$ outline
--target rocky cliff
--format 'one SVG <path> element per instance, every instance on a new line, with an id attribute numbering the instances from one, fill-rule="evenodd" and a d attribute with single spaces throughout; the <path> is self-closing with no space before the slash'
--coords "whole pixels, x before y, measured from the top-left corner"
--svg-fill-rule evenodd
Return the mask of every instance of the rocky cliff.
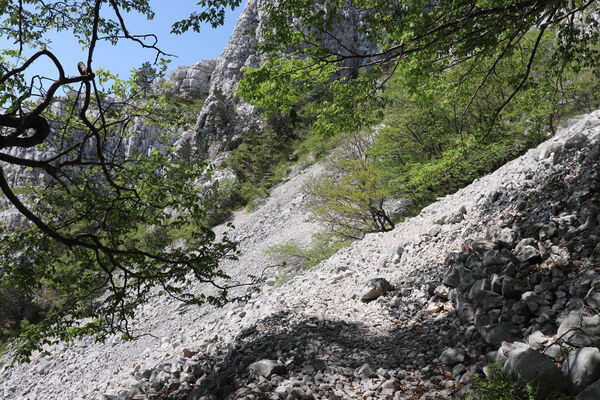
<path id="1" fill-rule="evenodd" d="M 209 92 L 211 82 L 211 78 L 216 66 L 216 60 L 203 60 L 190 66 L 179 66 L 165 78 L 157 78 L 152 84 L 152 88 L 153 92 L 162 93 L 178 96 L 185 98 L 200 98 L 207 95 Z"/>
<path id="2" fill-rule="evenodd" d="M 230 146 L 235 146 L 240 133 L 254 122 L 260 122 L 259 110 L 236 96 L 235 92 L 243 75 L 243 70 L 248 67 L 258 68 L 263 60 L 254 47 L 263 40 L 263 33 L 267 23 L 267 16 L 261 5 L 261 0 L 249 0 L 238 20 L 231 37 L 220 57 L 216 60 L 216 64 L 210 79 L 211 83 L 208 97 L 201 111 L 196 124 L 194 141 L 199 152 L 214 155 Z M 341 55 L 361 54 L 372 50 L 374 46 L 364 39 L 360 32 L 361 18 L 357 11 L 348 6 L 340 21 L 333 26 L 331 32 L 323 33 L 321 39 L 326 47 Z M 218 110 L 224 103 L 228 104 L 232 119 L 226 127 L 218 120 Z M 348 63 L 349 71 L 366 61 L 353 58 Z"/>
<path id="3" fill-rule="evenodd" d="M 505 371 L 533 380 L 542 379 L 551 382 L 551 387 L 575 384 L 579 400 L 600 399 L 600 319 L 597 311 L 600 306 L 600 111 L 572 120 L 555 137 L 453 195 L 445 197 L 387 233 L 371 234 L 308 271 L 299 274 L 281 287 L 270 286 L 274 272 L 263 252 L 266 246 L 290 239 L 307 240 L 317 227 L 306 222 L 303 206 L 302 182 L 319 173 L 319 164 L 303 171 L 275 189 L 269 199 L 257 211 L 236 213 L 234 237 L 241 242 L 241 259 L 226 266 L 228 273 L 242 281 L 250 274 L 266 276 L 261 292 L 246 303 L 229 304 L 222 309 L 184 307 L 162 296 L 142 308 L 135 326 L 140 338 L 124 343 L 116 337 L 101 345 L 88 340 L 49 349 L 53 355 L 36 354 L 31 364 L 0 370 L 0 393 L 7 399 L 188 399 L 281 398 L 330 399 L 355 398 L 434 399 L 465 396 L 465 387 L 476 373 L 484 373 L 489 359 L 500 363 Z"/>

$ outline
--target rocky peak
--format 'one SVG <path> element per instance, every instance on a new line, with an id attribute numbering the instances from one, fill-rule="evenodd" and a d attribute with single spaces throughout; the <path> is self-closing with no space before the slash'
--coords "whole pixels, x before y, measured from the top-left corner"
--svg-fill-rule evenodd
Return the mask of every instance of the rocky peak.
<path id="1" fill-rule="evenodd" d="M 166 78 L 156 78 L 152 84 L 152 91 L 155 93 L 162 93 L 179 96 L 185 98 L 199 98 L 208 94 L 210 88 L 211 78 L 217 62 L 217 60 L 212 59 L 210 60 L 202 60 L 190 66 L 179 66 Z M 163 88 L 166 82 L 171 87 Z"/>

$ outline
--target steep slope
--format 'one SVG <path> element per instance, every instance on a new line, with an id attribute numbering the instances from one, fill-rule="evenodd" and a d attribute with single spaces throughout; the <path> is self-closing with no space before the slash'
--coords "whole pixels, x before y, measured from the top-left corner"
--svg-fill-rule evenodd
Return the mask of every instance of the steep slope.
<path id="1" fill-rule="evenodd" d="M 159 298 L 141 311 L 136 328 L 147 336 L 122 344 L 117 337 L 102 345 L 84 341 L 71 346 L 56 346 L 51 356 L 37 355 L 31 364 L 2 369 L 0 376 L 1 393 L 6 399 L 151 398 L 301 398 L 448 398 L 486 364 L 489 350 L 502 362 L 519 344 L 498 349 L 501 340 L 523 340 L 535 348 L 547 346 L 551 354 L 566 336 L 564 330 L 577 325 L 570 315 L 575 311 L 582 313 L 581 335 L 571 339 L 592 348 L 599 345 L 600 322 L 587 314 L 586 306 L 599 299 L 596 282 L 600 282 L 599 205 L 600 115 L 599 111 L 571 121 L 557 136 L 455 194 L 447 196 L 386 234 L 371 234 L 279 288 L 264 287 L 246 303 L 231 304 L 220 310 L 181 307 L 169 299 Z M 226 267 L 238 279 L 261 274 L 269 262 L 261 254 L 266 245 L 291 237 L 306 238 L 315 227 L 305 223 L 300 185 L 320 168 L 315 166 L 280 185 L 257 211 L 237 214 L 236 238 L 240 240 L 243 253 L 239 261 Z M 384 278 L 394 287 L 375 301 L 363 302 L 364 285 L 375 278 Z M 480 309 L 493 319 L 482 321 Z M 512 282 L 513 292 L 502 291 Z"/>

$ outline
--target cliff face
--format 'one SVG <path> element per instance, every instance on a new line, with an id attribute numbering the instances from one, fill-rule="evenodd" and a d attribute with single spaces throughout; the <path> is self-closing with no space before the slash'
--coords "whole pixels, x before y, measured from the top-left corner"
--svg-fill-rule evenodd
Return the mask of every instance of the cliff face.
<path id="1" fill-rule="evenodd" d="M 257 68 L 260 64 L 260 58 L 252 48 L 258 43 L 266 18 L 260 6 L 260 0 L 249 0 L 237 22 L 231 37 L 221 55 L 216 61 L 215 68 L 211 76 L 211 83 L 209 93 L 197 120 L 194 140 L 200 152 L 207 152 L 212 155 L 225 148 L 225 144 L 230 137 L 240 132 L 252 122 L 259 120 L 260 115 L 256 108 L 238 99 L 235 95 L 244 68 L 250 67 Z M 233 111 L 232 120 L 229 127 L 218 127 L 217 112 L 223 102 L 229 104 L 229 112 Z"/>
<path id="2" fill-rule="evenodd" d="M 166 78 L 157 78 L 152 85 L 153 92 L 163 92 L 170 95 L 179 96 L 185 98 L 199 98 L 208 94 L 211 82 L 211 77 L 215 69 L 217 60 L 203 60 L 190 66 L 179 66 Z M 168 82 L 168 88 L 164 90 L 163 85 Z"/>
<path id="3" fill-rule="evenodd" d="M 222 54 L 217 60 L 212 74 L 209 94 L 196 123 L 194 140 L 198 151 L 213 156 L 231 145 L 235 145 L 237 136 L 251 124 L 260 122 L 259 110 L 236 96 L 235 92 L 243 75 L 243 70 L 248 67 L 258 68 L 263 60 L 254 47 L 263 40 L 267 22 L 267 15 L 261 6 L 261 0 L 249 0 L 238 20 L 233 33 Z M 332 29 L 330 33 L 324 33 L 322 39 L 324 46 L 341 55 L 360 54 L 373 50 L 374 46 L 366 41 L 360 33 L 361 19 L 360 14 L 349 6 L 343 14 L 342 19 Z M 224 109 L 228 110 L 230 119 L 228 126 L 223 126 L 219 112 Z M 359 66 L 361 61 L 353 59 L 348 62 L 348 67 L 355 68 Z"/>

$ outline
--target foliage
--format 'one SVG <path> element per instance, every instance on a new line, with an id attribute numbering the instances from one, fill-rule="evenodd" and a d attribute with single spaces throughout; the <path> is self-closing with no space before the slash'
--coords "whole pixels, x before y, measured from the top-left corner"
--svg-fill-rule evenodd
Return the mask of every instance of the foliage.
<path id="1" fill-rule="evenodd" d="M 152 63 L 145 61 L 140 68 L 133 71 L 135 75 L 135 82 L 140 89 L 144 94 L 148 93 L 154 80 L 161 75 L 157 71 L 151 64 Z"/>
<path id="2" fill-rule="evenodd" d="M 582 110 L 600 105 L 600 98 L 597 93 L 600 82 L 597 68 L 587 68 L 576 70 L 573 64 L 554 66 L 551 56 L 556 45 L 556 37 L 548 36 L 536 43 L 537 32 L 532 31 L 521 40 L 522 50 L 495 64 L 493 75 L 487 78 L 486 86 L 480 86 L 477 80 L 471 81 L 465 80 L 458 87 L 456 82 L 463 80 L 467 73 L 476 76 L 485 75 L 491 66 L 487 63 L 468 61 L 454 66 L 443 72 L 414 79 L 410 70 L 399 70 L 389 83 L 388 94 L 391 104 L 371 154 L 376 160 L 374 167 L 382 174 L 388 189 L 394 196 L 412 200 L 415 208 L 419 209 L 440 197 L 452 192 L 500 166 L 542 141 L 556 130 L 558 124 L 565 117 Z M 541 49 L 533 61 L 529 82 L 513 97 L 512 102 L 504 107 L 502 117 L 490 128 L 489 118 L 504 101 L 504 94 L 513 90 L 518 83 L 514 78 L 528 61 L 525 57 L 535 44 Z M 557 74 L 554 68 L 562 68 L 561 74 Z"/>
<path id="3" fill-rule="evenodd" d="M 338 138 L 338 146 L 336 152 L 331 156 L 323 174 L 307 184 L 305 188 L 308 198 L 306 206 L 311 214 L 311 218 L 324 225 L 327 232 L 338 240 L 344 241 L 361 239 L 365 233 L 393 230 L 394 224 L 383 208 L 383 203 L 389 194 L 383 185 L 383 173 L 373 168 L 372 159 L 368 154 L 373 138 L 373 134 L 349 134 Z"/>
<path id="4" fill-rule="evenodd" d="M 315 266 L 321 262 L 329 258 L 341 248 L 349 244 L 348 242 L 330 242 L 324 235 L 315 234 L 309 247 L 302 248 L 297 242 L 291 241 L 276 245 L 270 246 L 265 253 L 271 259 L 279 264 L 292 270 L 305 269 L 309 269 Z"/>
<path id="5" fill-rule="evenodd" d="M 350 244 L 350 242 L 331 241 L 331 238 L 326 235 L 318 234 L 314 234 L 311 243 L 308 247 L 301 247 L 296 241 L 290 241 L 276 245 L 271 246 L 264 252 L 270 259 L 278 264 L 278 268 L 275 277 L 274 287 L 279 287 L 286 283 L 301 270 L 307 270 L 312 268 L 324 260 L 328 259 L 340 249 Z"/>
<path id="6" fill-rule="evenodd" d="M 131 338 L 130 323 L 138 306 L 147 300 L 153 289 L 192 304 L 222 304 L 228 297 L 227 277 L 219 267 L 219 259 L 236 257 L 236 245 L 225 236 L 220 242 L 207 225 L 199 184 L 206 175 L 203 164 L 175 163 L 167 156 L 173 126 L 186 127 L 188 116 L 174 113 L 170 100 L 160 96 L 144 97 L 148 84 L 157 70 L 164 74 L 168 61 L 153 34 L 132 34 L 127 28 L 127 13 L 136 12 L 149 20 L 155 16 L 147 0 L 121 2 L 100 0 L 34 1 L 5 1 L 0 4 L 0 36 L 13 47 L 0 50 L 0 188 L 7 201 L 29 221 L 24 227 L 0 230 L 0 288 L 23 297 L 25 304 L 34 304 L 49 295 L 51 307 L 43 307 L 38 324 L 28 324 L 26 312 L 5 316 L 14 326 L 20 321 L 17 357 L 26 361 L 32 351 L 53 342 L 90 334 L 99 341 L 116 332 Z M 101 67 L 96 67 L 95 50 L 100 40 L 116 45 L 125 39 L 151 50 L 155 58 L 153 65 L 146 64 L 128 80 L 122 80 Z M 67 75 L 70 71 L 46 45 L 53 31 L 68 31 L 82 44 L 83 52 L 76 76 Z M 145 154 L 136 154 L 134 131 L 142 126 L 158 133 L 153 147 Z M 7 168 L 36 177 L 31 187 L 21 188 L 7 178 Z M 213 296 L 189 293 L 185 288 L 198 281 L 213 284 L 218 289 Z M 51 63 L 46 75 L 25 79 L 29 67 L 45 59 Z M 175 238 L 186 240 L 186 244 L 172 244 Z M 220 5 L 210 3 L 207 9 L 216 10 Z M 11 310 L 7 301 L 2 312 Z"/>
<path id="7" fill-rule="evenodd" d="M 323 84 L 328 80 L 319 71 L 309 74 L 304 84 L 291 90 L 283 83 L 276 83 L 265 80 L 265 73 L 276 77 L 281 69 L 288 71 L 301 67 L 302 62 L 288 63 L 282 61 L 276 68 L 269 70 L 256 70 L 249 68 L 245 70 L 245 78 L 241 82 L 237 93 L 260 109 L 263 117 L 262 125 L 253 124 L 241 133 L 240 142 L 230 153 L 226 164 L 234 171 L 244 193 L 244 203 L 265 196 L 269 188 L 278 183 L 288 174 L 292 164 L 311 155 L 314 159 L 321 156 L 330 149 L 329 140 L 310 128 L 316 117 L 315 107 L 321 99 L 329 96 Z M 277 90 L 285 90 L 276 96 L 271 96 Z"/>
<path id="8" fill-rule="evenodd" d="M 567 400 L 576 398 L 571 388 L 567 387 L 560 391 L 550 391 L 547 383 L 539 382 L 535 382 L 523 383 L 515 376 L 508 375 L 502 372 L 499 364 L 490 364 L 488 367 L 489 371 L 487 379 L 475 375 L 473 382 L 473 391 L 468 399 L 489 400 Z"/>
<path id="9" fill-rule="evenodd" d="M 420 0 L 407 4 L 390 1 L 338 1 L 287 0 L 265 2 L 264 7 L 269 21 L 258 49 L 272 56 L 267 63 L 247 77 L 260 77 L 262 87 L 276 87 L 268 102 L 286 104 L 290 94 L 307 83 L 311 74 L 321 72 L 320 80 L 326 82 L 332 97 L 321 100 L 315 127 L 324 134 L 334 134 L 371 125 L 373 110 L 386 104 L 381 95 L 390 76 L 400 69 L 416 80 L 441 73 L 455 65 L 468 63 L 472 68 L 463 68 L 464 76 L 453 83 L 454 89 L 466 82 L 472 87 L 485 86 L 494 78 L 496 67 L 520 52 L 523 61 L 510 79 L 508 90 L 498 94 L 496 107 L 483 116 L 488 130 L 503 118 L 503 110 L 528 83 L 532 77 L 532 63 L 541 53 L 552 59 L 552 65 L 557 66 L 553 72 L 561 76 L 564 63 L 576 63 L 582 66 L 593 65 L 598 53 L 592 45 L 597 42 L 599 33 L 598 4 L 594 1 L 581 0 L 570 2 L 559 0 L 540 2 L 528 1 L 496 3 L 464 0 L 432 3 L 428 0 Z M 546 54 L 540 43 L 550 36 L 557 38 L 557 45 Z M 467 101 L 457 113 L 468 112 L 471 106 Z M 526 38 L 531 31 L 537 32 L 532 39 Z M 528 39 L 533 45 L 523 46 Z M 295 65 L 294 69 L 281 66 Z"/>
<path id="10" fill-rule="evenodd" d="M 260 129 L 258 126 L 254 125 L 242 133 L 242 140 L 240 145 L 232 152 L 227 160 L 227 164 L 234 172 L 239 180 L 243 182 L 250 182 L 267 188 L 281 180 L 281 176 L 276 175 L 273 166 L 284 163 L 289 162 L 292 152 L 294 141 L 297 139 L 292 130 L 284 129 L 281 131 L 277 131 L 273 124 L 268 124 L 265 129 Z M 286 126 L 284 122 L 276 121 L 281 123 L 282 126 Z"/>
<path id="11" fill-rule="evenodd" d="M 207 97 L 193 98 L 194 99 L 180 97 L 173 95 L 167 95 L 164 99 L 165 103 L 164 110 L 160 110 L 164 120 L 169 122 L 173 126 L 175 126 L 185 130 L 193 129 L 198 115 Z"/>

